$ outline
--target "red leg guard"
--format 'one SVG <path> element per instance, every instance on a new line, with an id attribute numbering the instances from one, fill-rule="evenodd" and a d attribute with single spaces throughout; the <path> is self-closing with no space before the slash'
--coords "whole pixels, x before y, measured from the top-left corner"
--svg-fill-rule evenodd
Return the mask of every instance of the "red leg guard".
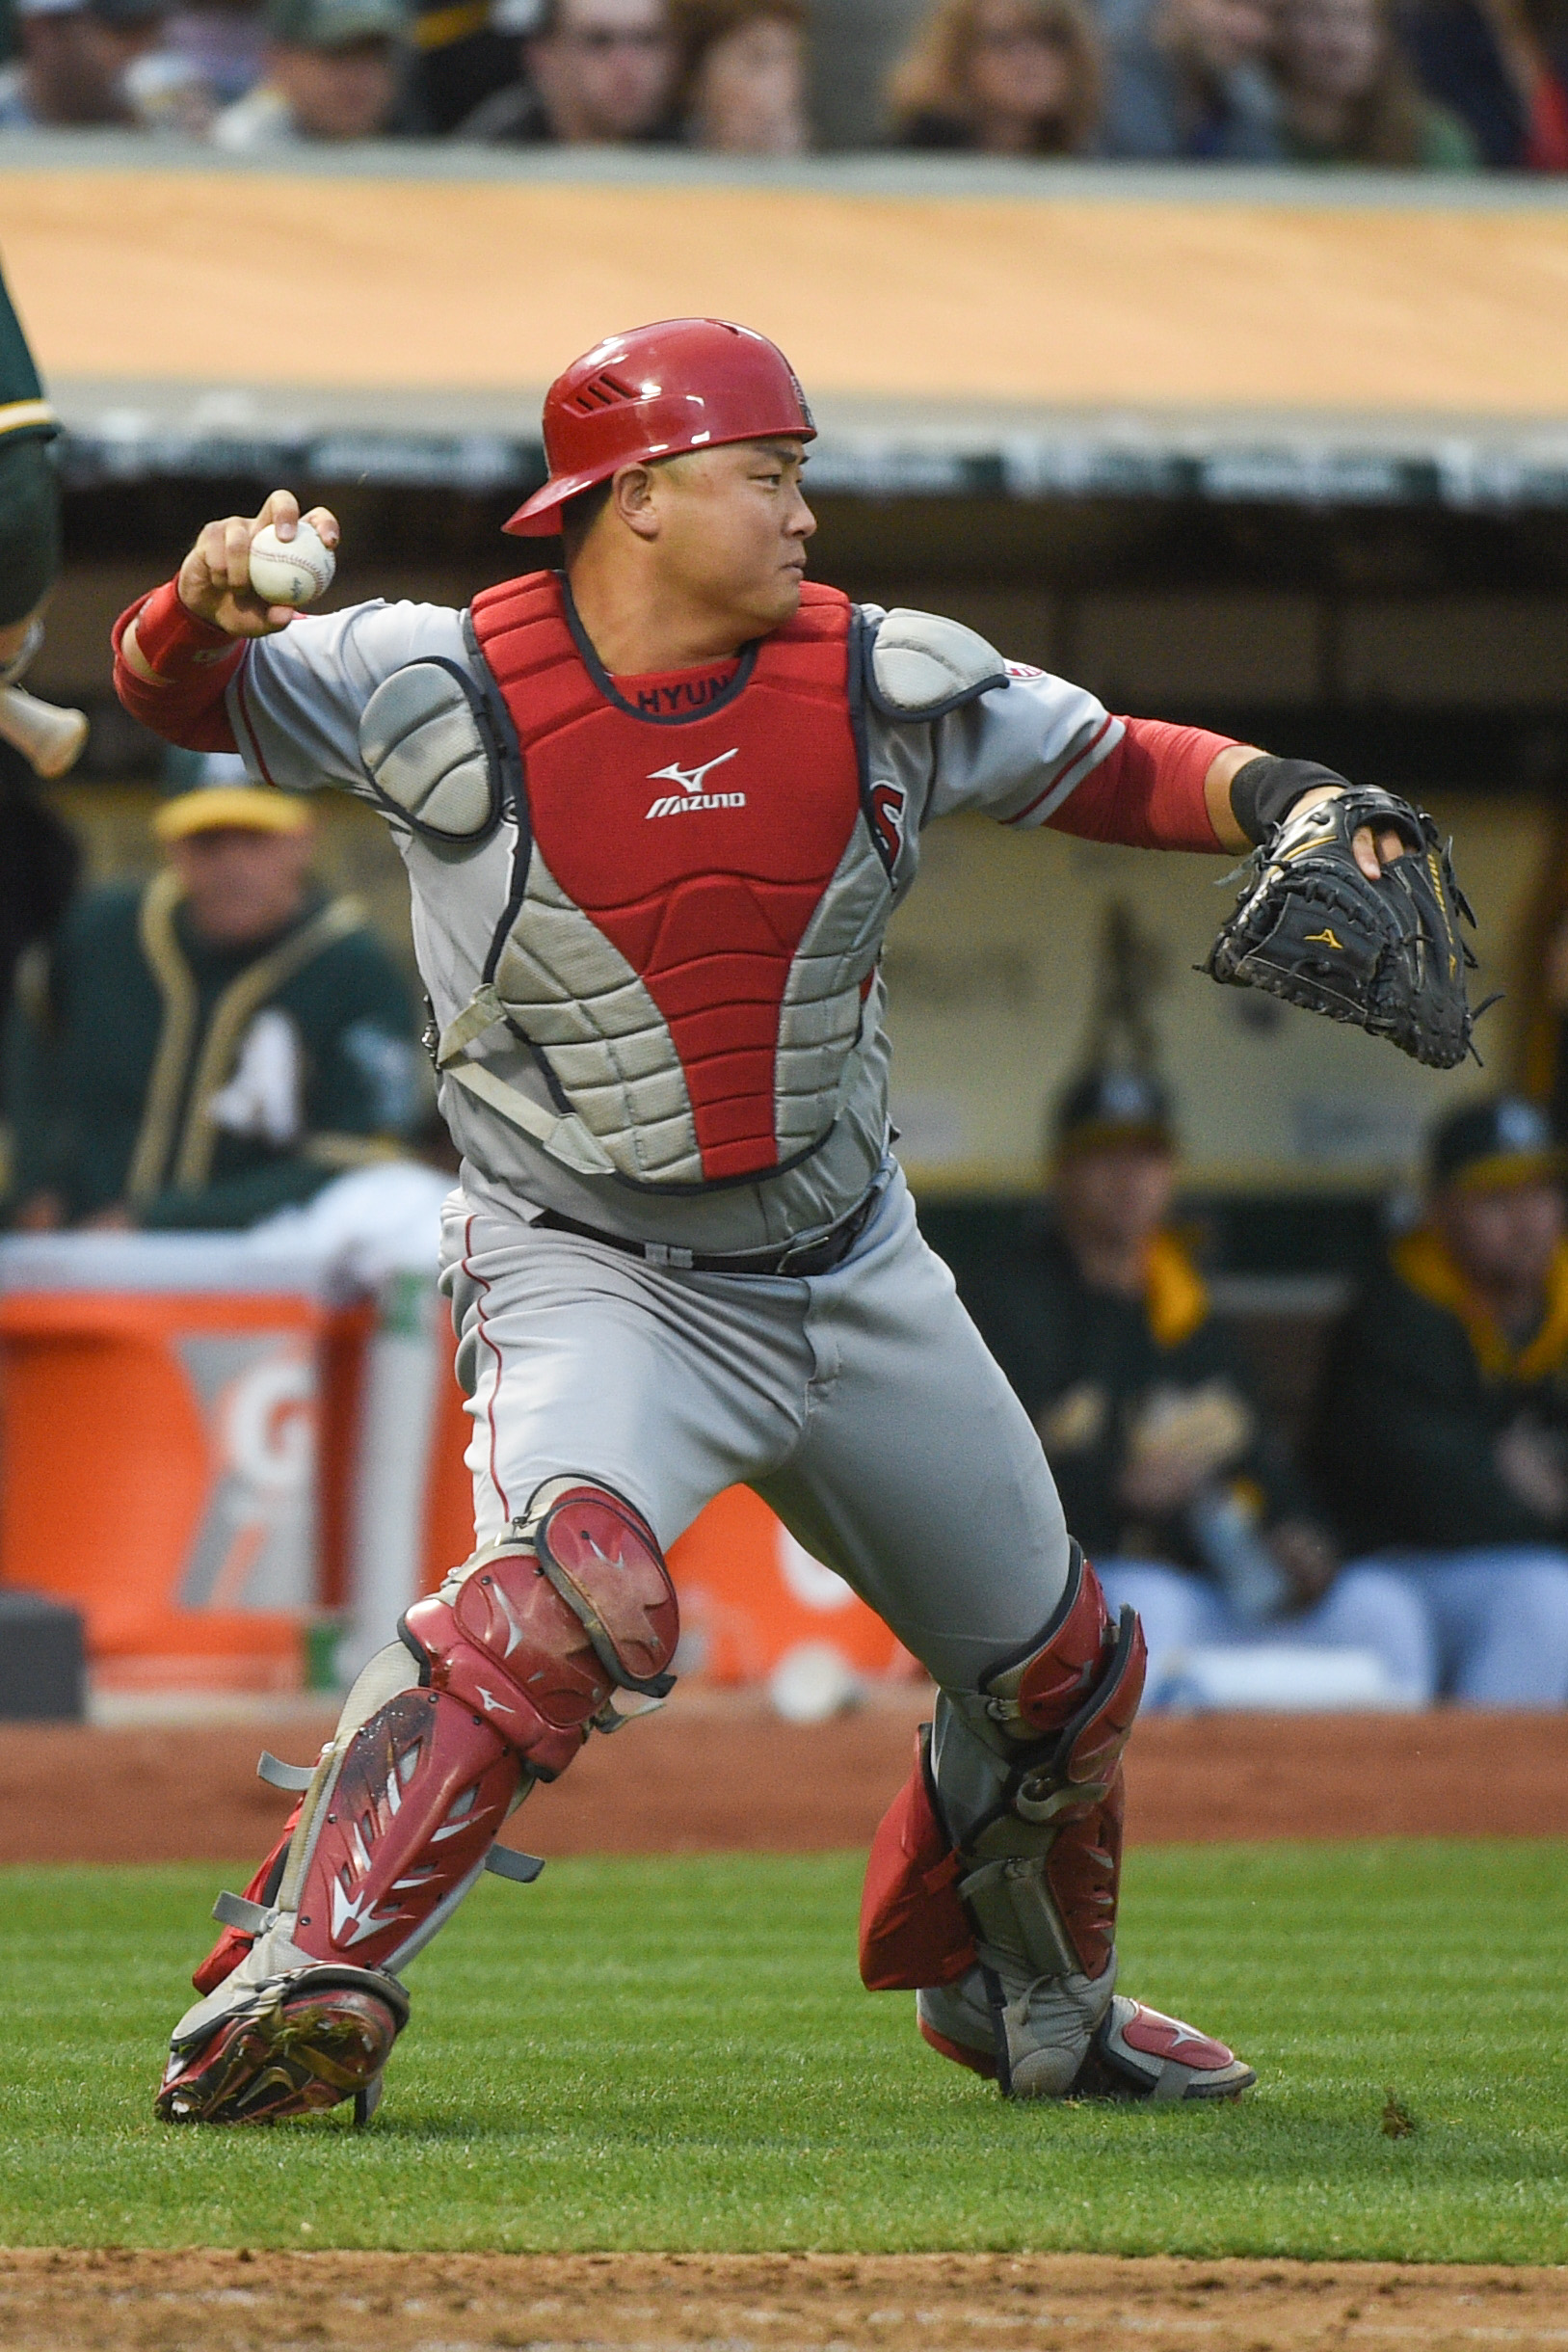
<path id="1" fill-rule="evenodd" d="M 1140 1704 L 1148 1657 L 1140 1623 L 1130 1608 L 1113 1621 L 1098 1578 L 1088 1562 L 1082 1562 L 1069 1606 L 1046 1643 L 1018 1668 L 992 1677 L 988 1688 L 1001 1699 L 1000 1717 L 1019 1732 L 1051 1740 L 1045 1755 L 1031 1761 L 1016 1784 L 1011 1808 L 1024 1821 L 1058 1825 L 1046 1864 L 1046 1880 L 1075 1951 L 1091 1980 L 1102 1976 L 1113 1952 L 1125 1808 L 1123 1755 Z"/>
<path id="2" fill-rule="evenodd" d="M 868 1859 L 860 1916 L 860 1964 L 863 1981 L 869 1990 L 912 1990 L 952 1982 L 975 1962 L 975 1939 L 955 1884 L 963 1866 L 940 1822 L 930 1783 L 929 1725 L 918 1727 L 913 1772 L 878 1826 Z"/>
<path id="3" fill-rule="evenodd" d="M 552 1778 L 566 1768 L 621 1687 L 658 1697 L 668 1690 L 678 1623 L 675 1592 L 653 1536 L 632 1509 L 603 1488 L 561 1483 L 527 1524 L 481 1553 L 457 1587 L 418 1602 L 407 1613 L 406 1632 L 424 1657 L 430 1687 L 388 1702 L 357 1736 L 346 1754 L 299 1891 L 293 1942 L 315 1957 L 394 1970 L 433 1935 L 476 1874 L 517 1794 L 520 1777 Z"/>
<path id="4" fill-rule="evenodd" d="M 555 1482 L 528 1521 L 481 1552 L 457 1583 L 413 1605 L 404 1623 L 409 1644 L 422 1659 L 427 1687 L 391 1697 L 352 1734 L 333 1778 L 308 1795 L 247 1891 L 249 1900 L 294 1915 L 290 1943 L 319 1962 L 393 1971 L 428 1939 L 470 1884 L 517 1796 L 521 1777 L 554 1778 L 575 1755 L 596 1723 L 611 1724 L 617 1689 L 663 1697 L 678 1632 L 677 1600 L 652 1532 L 620 1497 L 586 1483 Z M 230 1926 L 197 1974 L 198 1991 L 210 1993 L 233 1972 L 255 1940 L 255 1930 Z"/>
<path id="5" fill-rule="evenodd" d="M 355 1734 L 330 1789 L 298 1891 L 293 1943 L 315 1959 L 389 1972 L 404 1964 L 436 1930 L 476 1875 L 518 1793 L 520 1760 L 502 1735 L 446 1692 L 410 1691 L 388 1701 Z"/>
<path id="6" fill-rule="evenodd" d="M 1076 1549 L 1068 1591 L 1057 1624 L 1027 1657 L 990 1676 L 985 1687 L 991 1713 L 1018 1749 L 996 1814 L 973 1826 L 963 1853 L 953 1851 L 930 1783 L 929 1727 L 922 1727 L 915 1771 L 879 1827 L 869 1858 L 861 1916 L 862 1978 L 871 1990 L 930 1989 L 954 1982 L 975 1962 L 975 1925 L 957 1888 L 979 1862 L 1006 1856 L 1035 1858 L 1072 1953 L 1091 1980 L 1103 1976 L 1114 1947 L 1125 1798 L 1121 1758 L 1141 1698 L 1147 1658 L 1141 1629 L 1131 1610 L 1113 1622 L 1098 1579 Z"/>
<path id="7" fill-rule="evenodd" d="M 1142 1697 L 1148 1656 L 1140 1623 L 1131 1609 L 1124 1610 L 1119 1623 L 1112 1618 L 1093 1566 L 1083 1561 L 1070 1608 L 1047 1642 L 1012 1673 L 991 1677 L 988 1689 L 999 1693 L 1016 1678 L 1016 1707 L 1023 1725 L 1036 1735 L 1060 1733 L 1053 1768 L 1070 1783 L 1084 1784 L 1106 1777 L 1126 1747 Z"/>

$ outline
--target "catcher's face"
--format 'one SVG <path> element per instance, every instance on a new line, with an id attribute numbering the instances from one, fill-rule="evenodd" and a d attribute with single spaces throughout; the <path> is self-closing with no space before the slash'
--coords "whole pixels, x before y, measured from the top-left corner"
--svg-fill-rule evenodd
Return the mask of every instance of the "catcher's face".
<path id="1" fill-rule="evenodd" d="M 784 438 L 693 452 L 656 465 L 628 468 L 614 478 L 613 508 L 592 534 L 595 540 L 618 521 L 641 547 L 644 589 L 659 603 L 707 611 L 737 646 L 790 620 L 798 606 L 809 541 L 817 525 L 801 491 L 807 451 L 801 440 Z"/>

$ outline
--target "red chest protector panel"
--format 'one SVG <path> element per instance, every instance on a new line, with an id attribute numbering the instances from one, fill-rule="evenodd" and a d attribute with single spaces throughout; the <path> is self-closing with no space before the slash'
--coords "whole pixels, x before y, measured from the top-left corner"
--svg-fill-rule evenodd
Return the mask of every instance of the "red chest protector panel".
<path id="1" fill-rule="evenodd" d="M 807 585 L 797 618 L 745 654 L 732 681 L 693 715 L 653 717 L 625 704 L 574 632 L 559 575 L 538 573 L 482 593 L 471 605 L 472 629 L 519 738 L 531 841 L 557 886 L 640 978 L 667 1029 L 685 1081 L 704 1184 L 757 1175 L 782 1165 L 777 1101 L 782 1030 L 798 958 L 862 820 L 862 783 L 847 684 L 851 604 L 837 590 Z"/>

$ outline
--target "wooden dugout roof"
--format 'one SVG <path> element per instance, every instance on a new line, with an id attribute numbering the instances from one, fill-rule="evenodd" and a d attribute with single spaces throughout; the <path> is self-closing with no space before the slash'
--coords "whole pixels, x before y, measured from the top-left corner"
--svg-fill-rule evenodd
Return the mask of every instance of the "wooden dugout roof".
<path id="1" fill-rule="evenodd" d="M 1568 201 L 1555 188 L 1347 175 L 1158 173 L 844 158 L 750 169 L 689 157 L 510 156 L 384 147 L 285 172 L 91 135 L 0 141 L 0 256 L 86 466 L 106 437 L 124 470 L 171 469 L 179 444 L 341 434 L 402 447 L 412 479 L 443 443 L 465 442 L 470 478 L 531 464 L 540 388 L 563 362 L 616 325 L 695 309 L 740 317 L 775 335 L 792 357 L 825 425 L 818 483 L 848 488 L 974 487 L 994 471 L 1002 490 L 1207 489 L 1213 494 L 1348 495 L 1432 494 L 1459 503 L 1568 503 Z"/>

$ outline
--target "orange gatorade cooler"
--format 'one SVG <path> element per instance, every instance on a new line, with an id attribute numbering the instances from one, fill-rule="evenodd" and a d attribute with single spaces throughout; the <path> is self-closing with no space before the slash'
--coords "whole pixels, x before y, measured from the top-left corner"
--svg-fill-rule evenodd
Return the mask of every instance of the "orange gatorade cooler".
<path id="1" fill-rule="evenodd" d="M 0 1581 L 67 1599 L 85 1614 L 91 1661 L 100 1687 L 187 1686 L 275 1691 L 300 1687 L 306 1628 L 320 1602 L 320 1410 L 323 1360 L 333 1309 L 320 1267 L 307 1259 L 272 1257 L 242 1236 L 74 1235 L 11 1238 L 0 1248 Z"/>

